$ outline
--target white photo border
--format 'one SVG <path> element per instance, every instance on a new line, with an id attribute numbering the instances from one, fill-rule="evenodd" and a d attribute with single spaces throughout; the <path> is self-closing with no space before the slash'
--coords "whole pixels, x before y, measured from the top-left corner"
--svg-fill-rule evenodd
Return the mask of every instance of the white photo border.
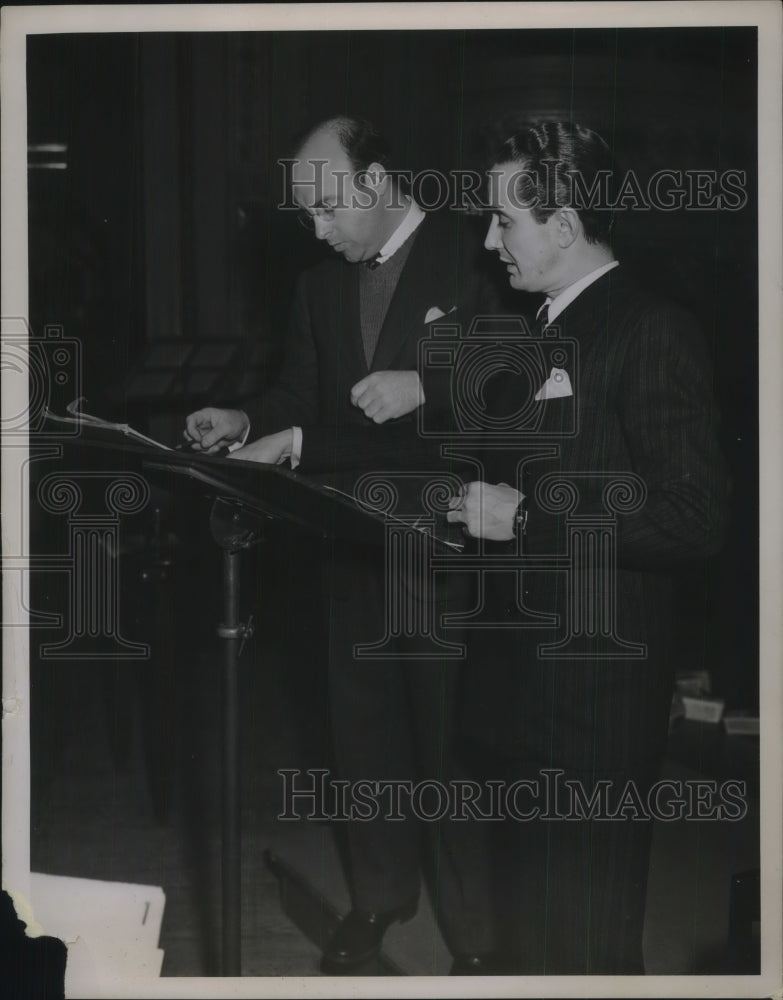
<path id="1" fill-rule="evenodd" d="M 761 939 L 762 969 L 760 976 L 660 977 L 552 977 L 449 980 L 439 978 L 167 979 L 81 985 L 80 996 L 124 997 L 411 996 L 666 996 L 750 997 L 779 995 L 782 987 L 783 783 L 781 744 L 783 685 L 781 668 L 783 541 L 780 512 L 783 494 L 780 431 L 783 426 L 783 345 L 779 319 L 783 315 L 781 225 L 783 214 L 781 172 L 781 7 L 775 0 L 747 0 L 743 2 L 513 3 L 454 4 L 432 3 L 65 6 L 3 8 L 0 42 L 0 85 L 2 92 L 2 333 L 9 333 L 9 323 L 28 313 L 27 255 L 26 36 L 64 32 L 228 31 L 489 28 L 758 26 L 758 152 L 760 356 L 760 557 L 761 853 L 763 866 Z M 34 914 L 25 906 L 30 897 L 29 757 L 29 653 L 23 608 L 27 607 L 26 575 L 19 594 L 17 575 L 3 573 L 3 625 L 3 630 L 3 885 L 12 892 L 20 917 L 29 921 L 28 934 L 35 931 Z M 18 502 L 27 448 L 2 444 L 2 509 L 7 512 Z M 6 369 L 2 373 L 2 414 L 19 413 L 27 407 L 27 380 Z M 3 516 L 3 557 L 13 558 L 29 550 L 20 519 Z"/>

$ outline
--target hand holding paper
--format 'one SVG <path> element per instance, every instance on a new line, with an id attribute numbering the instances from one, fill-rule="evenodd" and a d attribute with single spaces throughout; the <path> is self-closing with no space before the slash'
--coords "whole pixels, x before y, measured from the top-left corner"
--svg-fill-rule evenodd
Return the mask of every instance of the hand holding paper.
<path id="1" fill-rule="evenodd" d="M 247 432 L 250 424 L 249 419 L 243 411 L 207 407 L 190 414 L 186 419 L 186 427 L 183 436 L 191 443 L 191 447 L 195 450 L 213 454 L 240 441 Z"/>

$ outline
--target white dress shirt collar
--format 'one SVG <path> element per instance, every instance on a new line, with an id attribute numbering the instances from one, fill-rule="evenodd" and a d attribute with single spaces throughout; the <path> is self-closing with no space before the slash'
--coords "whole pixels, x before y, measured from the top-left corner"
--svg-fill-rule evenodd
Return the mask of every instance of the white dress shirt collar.
<path id="1" fill-rule="evenodd" d="M 400 224 L 378 253 L 376 259 L 379 264 L 385 263 L 405 242 L 408 238 L 418 227 L 425 217 L 425 212 L 412 200 L 408 210 Z"/>
<path id="2" fill-rule="evenodd" d="M 560 313 L 583 292 L 586 288 L 597 280 L 605 273 L 619 266 L 619 261 L 614 260 L 590 272 L 566 288 L 553 299 L 547 298 L 538 311 L 537 316 L 548 306 L 548 322 L 552 323 Z"/>

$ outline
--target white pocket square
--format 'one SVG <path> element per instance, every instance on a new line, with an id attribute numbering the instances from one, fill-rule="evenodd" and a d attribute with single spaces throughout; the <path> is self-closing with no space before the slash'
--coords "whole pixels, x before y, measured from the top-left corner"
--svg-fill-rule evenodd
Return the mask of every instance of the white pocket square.
<path id="1" fill-rule="evenodd" d="M 431 323 L 441 318 L 446 315 L 441 309 L 435 306 L 429 308 L 425 316 L 425 324 Z M 457 308 L 455 304 L 449 311 L 449 313 L 454 312 Z"/>
<path id="2" fill-rule="evenodd" d="M 552 367 L 550 376 L 536 394 L 535 400 L 539 401 L 548 399 L 564 397 L 573 395 L 573 391 L 568 373 L 564 369 Z"/>

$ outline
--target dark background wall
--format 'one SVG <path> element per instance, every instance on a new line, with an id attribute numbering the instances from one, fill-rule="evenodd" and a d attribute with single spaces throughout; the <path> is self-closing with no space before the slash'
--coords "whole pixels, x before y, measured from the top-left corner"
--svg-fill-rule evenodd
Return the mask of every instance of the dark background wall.
<path id="1" fill-rule="evenodd" d="M 178 435 L 183 415 L 202 400 L 173 388 L 156 401 L 128 398 L 127 381 L 152 345 L 167 340 L 237 342 L 227 379 L 215 391 L 225 401 L 257 388 L 275 373 L 295 276 L 325 250 L 276 207 L 282 196 L 282 173 L 276 161 L 294 134 L 326 115 L 348 112 L 373 118 L 391 138 L 400 165 L 416 170 L 478 167 L 488 140 L 509 130 L 520 117 L 566 114 L 599 130 L 643 182 L 657 169 L 744 170 L 749 201 L 742 211 L 624 212 L 617 233 L 617 254 L 646 280 L 692 308 L 712 349 L 726 450 L 736 485 L 732 526 L 725 554 L 682 581 L 682 605 L 699 627 L 682 632 L 683 665 L 708 665 L 729 701 L 753 707 L 757 701 L 757 382 L 756 29 L 711 29 L 153 34 L 31 36 L 28 40 L 28 136 L 30 143 L 65 142 L 67 169 L 30 169 L 30 320 L 37 334 L 50 322 L 82 341 L 85 394 L 104 415 L 123 415 L 162 434 Z"/>

